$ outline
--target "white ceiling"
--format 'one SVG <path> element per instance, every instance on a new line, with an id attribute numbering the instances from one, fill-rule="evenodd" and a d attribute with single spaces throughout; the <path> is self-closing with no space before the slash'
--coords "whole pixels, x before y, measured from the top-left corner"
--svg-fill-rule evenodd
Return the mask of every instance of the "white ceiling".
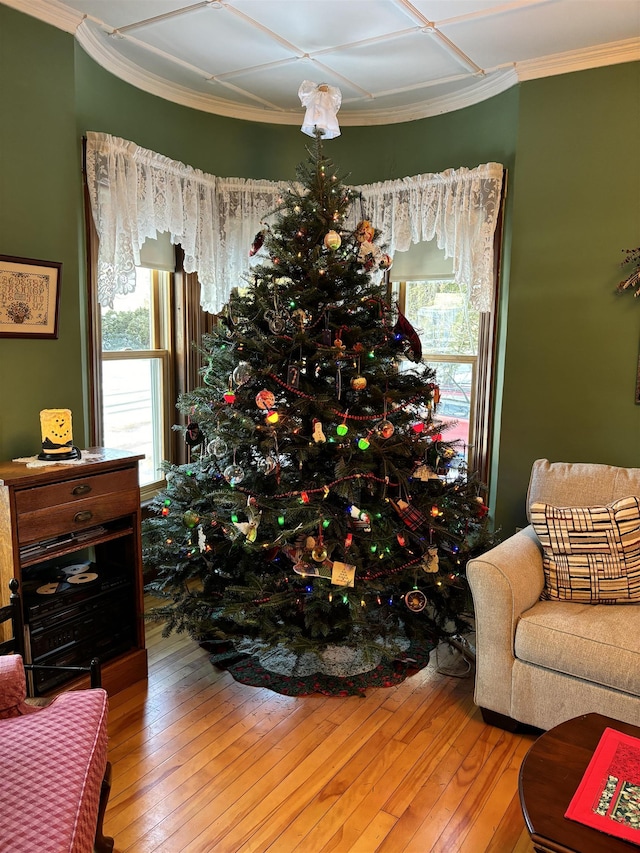
<path id="1" fill-rule="evenodd" d="M 3 0 L 6 4 L 72 33 L 87 53 L 112 73 L 143 90 L 178 103 L 216 114 L 279 124 L 300 124 L 304 113 L 297 94 L 301 81 L 326 82 L 341 89 L 343 101 L 338 117 L 341 125 L 389 124 L 446 112 L 484 100 L 514 85 L 517 81 L 640 59 L 640 0 L 383 0 L 110 0 Z"/>

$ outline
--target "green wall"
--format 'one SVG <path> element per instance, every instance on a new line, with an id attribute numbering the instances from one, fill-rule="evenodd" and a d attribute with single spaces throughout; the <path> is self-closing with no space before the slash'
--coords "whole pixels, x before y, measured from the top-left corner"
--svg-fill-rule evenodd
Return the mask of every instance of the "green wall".
<path id="1" fill-rule="evenodd" d="M 343 136 L 327 144 L 327 153 L 355 184 L 496 161 L 508 167 L 508 187 L 501 276 L 498 370 L 494 389 L 497 403 L 491 493 L 497 524 L 507 533 L 524 520 L 524 499 L 531 462 L 538 457 L 640 466 L 640 407 L 632 403 L 640 324 L 640 307 L 628 294 L 615 295 L 621 249 L 637 245 L 640 232 L 640 168 L 636 145 L 640 128 L 640 62 L 527 82 L 482 103 L 451 113 L 404 124 L 363 128 L 343 127 Z M 219 176 L 291 179 L 309 141 L 297 127 L 245 122 L 190 110 L 148 94 L 115 78 L 88 57 L 70 36 L 0 4 L 0 100 L 4 115 L 17 117 L 0 128 L 0 253 L 63 261 L 61 332 L 58 341 L 0 340 L 0 388 L 5 404 L 0 415 L 0 458 L 35 452 L 39 443 L 38 410 L 51 406 L 68 406 L 74 413 L 74 438 L 81 444 L 86 421 L 86 319 L 80 164 L 81 136 L 89 130 L 107 132 Z"/>
<path id="2" fill-rule="evenodd" d="M 619 266 L 623 249 L 638 246 L 640 239 L 640 63 L 631 63 L 528 82 L 521 85 L 516 167 L 513 185 L 512 245 L 505 350 L 504 388 L 498 461 L 493 480 L 495 513 L 507 532 L 523 521 L 522 500 L 532 461 L 539 457 L 567 461 L 589 461 L 640 468 L 640 406 L 633 403 L 640 334 L 640 304 L 629 293 L 617 294 L 614 287 L 624 274 Z"/>
<path id="3" fill-rule="evenodd" d="M 62 262 L 59 338 L 55 340 L 0 339 L 0 457 L 4 459 L 40 452 L 41 443 L 39 412 L 45 408 L 70 408 L 73 414 L 74 440 L 84 447 L 85 441 L 83 370 L 84 351 L 79 308 L 80 277 L 78 231 L 81 195 L 80 151 L 75 121 L 73 37 L 0 5 L 0 205 L 0 254 L 27 258 Z"/>

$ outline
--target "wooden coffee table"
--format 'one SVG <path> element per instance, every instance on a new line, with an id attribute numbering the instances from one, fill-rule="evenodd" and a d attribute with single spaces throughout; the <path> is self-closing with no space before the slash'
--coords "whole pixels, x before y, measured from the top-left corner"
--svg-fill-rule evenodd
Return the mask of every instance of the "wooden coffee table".
<path id="1" fill-rule="evenodd" d="M 521 806 L 534 848 L 539 853 L 639 853 L 640 848 L 634 844 L 618 839 L 576 822 L 564 818 L 564 814 L 577 788 L 605 728 L 610 727 L 640 739 L 640 728 L 597 714 L 588 714 L 564 722 L 540 736 L 530 748 L 522 763 L 519 776 L 519 791 Z"/>

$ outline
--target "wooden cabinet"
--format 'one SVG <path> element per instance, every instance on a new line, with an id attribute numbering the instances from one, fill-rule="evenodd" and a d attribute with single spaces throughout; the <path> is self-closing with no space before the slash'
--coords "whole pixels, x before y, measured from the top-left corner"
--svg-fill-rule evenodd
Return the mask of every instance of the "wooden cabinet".
<path id="1" fill-rule="evenodd" d="M 0 604 L 8 603 L 10 578 L 16 577 L 20 584 L 26 636 L 26 655 L 28 662 L 52 665 L 87 665 L 93 656 L 101 660 L 103 686 L 112 694 L 147 676 L 147 659 L 144 636 L 143 597 L 138 462 L 142 456 L 100 448 L 88 448 L 79 463 L 30 467 L 20 462 L 0 462 Z M 42 670 L 35 676 L 34 691 L 38 696 L 60 687 L 68 676 Z"/>

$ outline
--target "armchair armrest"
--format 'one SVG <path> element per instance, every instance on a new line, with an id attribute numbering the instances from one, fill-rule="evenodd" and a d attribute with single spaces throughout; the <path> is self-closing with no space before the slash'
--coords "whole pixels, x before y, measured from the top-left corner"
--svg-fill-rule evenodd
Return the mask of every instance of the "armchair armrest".
<path id="1" fill-rule="evenodd" d="M 467 566 L 467 576 L 473 596 L 476 625 L 476 668 L 475 701 L 479 706 L 509 717 L 511 716 L 511 684 L 516 626 L 521 613 L 533 606 L 539 598 L 544 586 L 544 577 L 541 547 L 530 525 L 481 556 L 470 560 Z"/>
<path id="2" fill-rule="evenodd" d="M 26 682 L 23 661 L 20 655 L 13 654 L 0 656 L 0 719 L 18 716 L 22 714 L 23 703 L 26 697 Z"/>

